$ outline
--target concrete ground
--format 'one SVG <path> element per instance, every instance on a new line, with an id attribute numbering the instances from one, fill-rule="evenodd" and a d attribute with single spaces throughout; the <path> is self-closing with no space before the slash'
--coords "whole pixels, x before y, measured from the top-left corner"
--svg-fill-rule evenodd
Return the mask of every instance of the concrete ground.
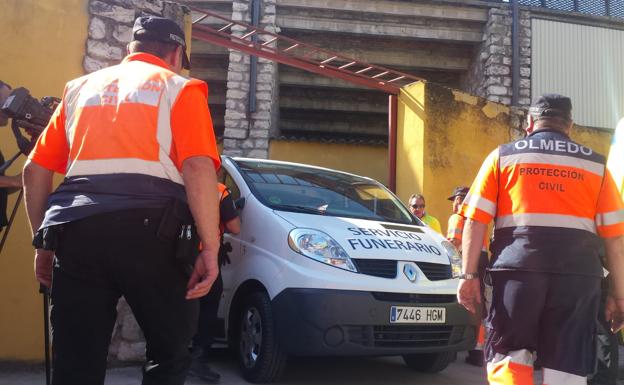
<path id="1" fill-rule="evenodd" d="M 464 363 L 465 353 L 460 353 L 457 360 L 441 373 L 435 374 L 423 374 L 412 371 L 405 366 L 400 357 L 368 358 L 300 358 L 291 360 L 282 380 L 276 385 L 398 385 L 415 384 L 438 385 L 486 385 L 485 369 L 471 366 Z M 0 385 L 45 385 L 45 376 L 42 365 L 32 366 L 0 364 Z M 236 385 L 249 384 L 239 375 L 236 360 L 225 352 L 215 357 L 212 367 L 222 375 L 221 385 Z M 138 366 L 112 368 L 107 371 L 106 385 L 133 385 L 140 384 L 141 372 Z M 186 385 L 200 385 L 204 383 L 195 378 L 188 378 Z M 542 383 L 538 373 L 536 377 L 536 384 Z M 624 350 L 621 346 L 620 353 L 624 357 Z M 619 385 L 624 385 L 624 381 L 618 381 Z"/>

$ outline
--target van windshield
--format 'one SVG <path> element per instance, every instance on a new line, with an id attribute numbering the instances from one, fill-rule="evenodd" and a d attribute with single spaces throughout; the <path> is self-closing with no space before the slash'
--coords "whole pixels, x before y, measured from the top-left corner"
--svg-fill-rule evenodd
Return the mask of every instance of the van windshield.
<path id="1" fill-rule="evenodd" d="M 400 201 L 381 184 L 373 180 L 342 173 L 297 165 L 236 160 L 238 167 L 253 193 L 263 204 L 276 210 L 298 212 L 320 215 L 357 218 L 416 225 L 423 224 L 413 217 Z"/>

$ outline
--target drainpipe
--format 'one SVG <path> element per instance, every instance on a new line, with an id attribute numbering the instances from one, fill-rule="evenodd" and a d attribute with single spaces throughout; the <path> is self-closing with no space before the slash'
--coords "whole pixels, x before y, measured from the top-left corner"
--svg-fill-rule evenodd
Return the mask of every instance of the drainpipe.
<path id="1" fill-rule="evenodd" d="M 257 79 L 258 61 L 258 57 L 254 55 L 250 55 L 250 71 L 249 88 L 248 109 L 248 113 L 252 113 L 256 112 L 256 95 Z M 257 28 L 259 24 L 260 10 L 260 6 L 261 0 L 252 0 L 251 3 L 252 10 L 251 21 L 252 26 Z M 255 45 L 258 40 L 258 34 L 253 34 L 251 37 L 251 42 Z"/>
<path id="2" fill-rule="evenodd" d="M 389 167 L 388 188 L 394 193 L 396 193 L 396 166 L 397 144 L 397 95 L 392 94 L 389 95 L 388 114 L 388 129 L 389 163 Z"/>
<path id="3" fill-rule="evenodd" d="M 519 9 L 518 0 L 511 0 L 512 12 L 512 91 L 511 106 L 517 106 L 519 97 L 520 67 L 519 58 L 520 58 L 519 19 Z"/>

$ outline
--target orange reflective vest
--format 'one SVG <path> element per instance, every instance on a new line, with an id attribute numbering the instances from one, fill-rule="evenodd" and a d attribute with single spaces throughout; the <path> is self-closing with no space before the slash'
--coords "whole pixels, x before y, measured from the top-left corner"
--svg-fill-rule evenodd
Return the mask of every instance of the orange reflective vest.
<path id="1" fill-rule="evenodd" d="M 161 207 L 170 199 L 186 200 L 181 172 L 183 160 L 195 156 L 211 157 L 216 169 L 220 164 L 210 115 L 207 105 L 207 85 L 202 81 L 186 78 L 171 71 L 164 61 L 153 55 L 136 52 L 126 57 L 121 64 L 107 68 L 68 82 L 61 102 L 28 158 L 46 169 L 65 174 L 66 179 L 51 196 L 44 226 L 70 221 L 102 212 L 145 207 Z"/>
<path id="2" fill-rule="evenodd" d="M 457 240 L 461 241 L 463 237 L 463 230 L 465 222 L 465 218 L 458 214 L 453 214 L 449 217 L 447 229 L 447 234 L 446 238 L 449 240 Z M 488 252 L 488 238 L 487 234 L 485 234 L 481 252 Z"/>
<path id="3" fill-rule="evenodd" d="M 624 234 L 624 208 L 614 182 L 605 165 L 605 158 L 592 150 L 572 141 L 564 134 L 554 130 L 540 129 L 524 139 L 500 146 L 486 158 L 463 204 L 460 214 L 486 224 L 495 219 L 494 241 L 491 246 L 494 262 L 492 269 L 510 269 L 603 276 L 598 254 L 600 247 L 597 236 L 612 237 Z"/>

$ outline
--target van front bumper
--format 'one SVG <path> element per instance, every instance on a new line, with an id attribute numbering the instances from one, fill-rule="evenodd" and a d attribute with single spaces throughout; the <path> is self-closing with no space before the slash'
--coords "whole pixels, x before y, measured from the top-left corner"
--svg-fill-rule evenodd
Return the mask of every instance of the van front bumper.
<path id="1" fill-rule="evenodd" d="M 391 293 L 319 289 L 286 289 L 274 298 L 272 302 L 277 332 L 280 343 L 289 354 L 305 356 L 326 355 L 396 355 L 468 350 L 474 346 L 479 320 L 466 311 L 456 300 L 454 295 Z M 445 324 L 400 324 L 390 323 L 390 311 L 392 305 L 405 306 L 446 308 Z"/>

